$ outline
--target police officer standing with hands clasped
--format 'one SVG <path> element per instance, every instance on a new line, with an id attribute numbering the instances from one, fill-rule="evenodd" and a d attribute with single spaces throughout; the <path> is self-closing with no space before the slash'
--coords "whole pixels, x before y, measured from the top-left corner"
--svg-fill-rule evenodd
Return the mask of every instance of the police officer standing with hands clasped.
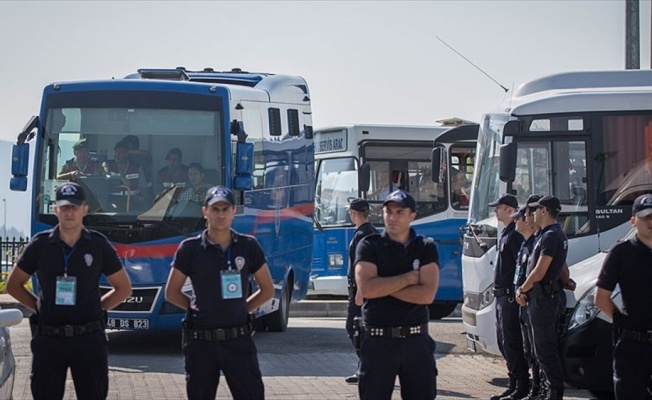
<path id="1" fill-rule="evenodd" d="M 391 193 L 383 202 L 383 213 L 385 232 L 381 235 L 373 234 L 363 239 L 357 247 L 355 271 L 358 288 L 365 300 L 362 309 L 362 335 L 360 357 L 359 395 L 362 400 L 380 400 L 391 399 L 397 374 L 399 376 L 402 399 L 434 399 L 436 395 L 435 343 L 428 333 L 429 312 L 427 306 L 433 301 L 438 285 L 439 273 L 437 248 L 433 240 L 416 234 L 409 224 L 416 218 L 416 203 L 412 196 L 404 191 L 398 190 Z"/>
<path id="2" fill-rule="evenodd" d="M 56 191 L 56 203 L 54 210 L 59 222 L 54 228 L 35 235 L 20 255 L 7 281 L 7 291 L 20 302 L 37 313 L 29 320 L 36 323 L 32 328 L 34 335 L 31 345 L 33 355 L 31 377 L 31 390 L 34 399 L 62 399 L 64 395 L 67 370 L 71 370 L 77 398 L 82 399 L 106 399 L 108 392 L 108 345 L 105 333 L 105 310 L 115 307 L 131 294 L 131 284 L 115 250 L 103 235 L 85 228 L 82 222 L 88 211 L 83 188 L 75 183 L 61 184 Z M 38 298 L 23 286 L 35 273 L 39 284 Z M 103 273 L 114 288 L 100 297 L 99 282 Z"/>
<path id="3" fill-rule="evenodd" d="M 542 228 L 535 244 L 528 268 L 526 280 L 517 291 L 516 298 L 520 305 L 527 304 L 529 317 L 534 340 L 533 346 L 542 373 L 542 384 L 545 384 L 545 399 L 553 400 L 562 399 L 564 391 L 563 372 L 558 347 L 558 336 L 560 293 L 563 289 L 560 279 L 563 272 L 568 249 L 568 240 L 557 220 L 561 207 L 559 199 L 553 196 L 547 195 L 536 202 L 527 204 L 528 207 L 535 208 L 534 222 Z"/>
<path id="4" fill-rule="evenodd" d="M 202 209 L 208 228 L 199 236 L 183 240 L 175 254 L 165 293 L 168 301 L 187 311 L 183 326 L 184 343 L 183 348 L 188 399 L 215 399 L 221 370 L 235 400 L 255 400 L 264 398 L 264 387 L 257 357 L 257 351 L 252 337 L 254 321 L 249 314 L 273 297 L 274 291 L 273 283 L 262 249 L 255 238 L 235 232 L 231 227 L 236 212 L 233 193 L 227 187 L 217 186 L 208 190 Z M 195 292 L 192 298 L 181 290 L 188 276 Z M 248 296 L 249 276 L 254 278 L 259 288 L 256 292 Z"/>
<path id="5" fill-rule="evenodd" d="M 347 312 L 346 329 L 350 339 L 354 342 L 355 334 L 354 321 L 361 316 L 361 307 L 363 302 L 363 298 L 358 292 L 355 280 L 354 266 L 356 250 L 359 243 L 363 238 L 371 234 L 377 234 L 378 230 L 369 222 L 369 215 L 370 207 L 369 203 L 366 199 L 356 198 L 351 201 L 348 208 L 351 220 L 357 227 L 349 246 L 349 267 L 347 271 L 348 291 L 348 303 Z M 346 383 L 357 383 L 359 378 L 358 370 L 356 373 L 346 378 Z M 356 347 L 355 341 L 353 346 Z"/>
<path id="6" fill-rule="evenodd" d="M 605 259 L 596 284 L 597 288 L 595 303 L 606 315 L 613 318 L 615 347 L 613 356 L 614 386 L 616 400 L 645 399 L 652 372 L 652 313 L 650 309 L 652 302 L 652 231 L 652 193 L 639 196 L 634 202 L 631 222 L 637 234 L 629 240 L 616 243 L 609 251 Z M 611 298 L 615 286 L 619 284 L 622 297 L 622 311 L 618 308 Z"/>
<path id="7" fill-rule="evenodd" d="M 504 226 L 498 247 L 498 256 L 494 274 L 494 295 L 496 299 L 496 322 L 498 346 L 507 364 L 509 383 L 508 389 L 502 393 L 490 397 L 491 400 L 521 400 L 529 394 L 529 383 L 528 366 L 524 354 L 522 337 L 519 316 L 519 306 L 515 301 L 515 294 L 514 279 L 519 251 L 523 242 L 523 237 L 515 228 L 515 223 L 511 216 L 518 208 L 518 200 L 514 195 L 505 194 L 487 206 L 494 207 L 496 217 Z"/>

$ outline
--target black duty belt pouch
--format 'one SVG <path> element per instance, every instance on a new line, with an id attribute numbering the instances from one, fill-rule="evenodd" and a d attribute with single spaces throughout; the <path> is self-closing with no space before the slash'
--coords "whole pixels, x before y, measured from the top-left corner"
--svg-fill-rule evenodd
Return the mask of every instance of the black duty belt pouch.
<path id="1" fill-rule="evenodd" d="M 507 287 L 503 288 L 495 288 L 493 289 L 493 293 L 495 297 L 502 297 L 507 296 L 514 297 L 514 289 L 510 287 Z"/>
<path id="2" fill-rule="evenodd" d="M 562 289 L 560 282 L 557 280 L 553 281 L 547 282 L 537 282 L 533 284 L 533 289 L 526 293 L 528 300 L 533 300 L 540 297 L 557 298 Z"/>

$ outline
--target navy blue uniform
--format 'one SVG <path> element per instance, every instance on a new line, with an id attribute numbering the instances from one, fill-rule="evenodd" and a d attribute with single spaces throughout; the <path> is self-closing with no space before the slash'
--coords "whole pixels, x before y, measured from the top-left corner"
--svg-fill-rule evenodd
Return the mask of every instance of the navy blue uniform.
<path id="1" fill-rule="evenodd" d="M 652 334 L 652 313 L 649 308 L 652 303 L 652 250 L 635 237 L 629 240 L 615 244 L 608 253 L 597 281 L 596 286 L 609 291 L 614 291 L 616 284 L 620 285 L 623 311 L 621 315 L 620 327 L 622 331 L 621 335 L 616 343 L 613 362 L 615 395 L 617 399 L 644 399 L 652 372 Z"/>
<path id="2" fill-rule="evenodd" d="M 202 235 L 184 240 L 180 245 L 171 266 L 190 278 L 194 291 L 194 295 L 184 323 L 184 343 L 183 348 L 188 398 L 193 399 L 215 399 L 221 371 L 223 372 L 234 399 L 264 399 L 264 388 L 257 357 L 257 350 L 247 326 L 249 322 L 246 302 L 249 276 L 255 274 L 266 262 L 262 249 L 255 238 L 232 231 L 232 243 L 226 250 L 208 240 L 207 230 Z M 221 272 L 229 270 L 239 270 L 241 285 L 243 292 L 240 298 L 223 299 Z M 193 337 L 189 333 L 199 333 L 208 335 Z"/>
<path id="3" fill-rule="evenodd" d="M 558 339 L 559 311 L 561 298 L 559 294 L 562 290 L 559 282 L 562 269 L 566 259 L 568 248 L 567 238 L 559 224 L 555 223 L 542 229 L 535 244 L 527 273 L 528 277 L 537 264 L 540 257 L 545 255 L 553 258 L 542 280 L 534 283 L 543 289 L 538 296 L 535 289 L 528 291 L 528 313 L 533 332 L 535 355 L 538 360 L 542 375 L 550 389 L 563 392 L 564 387 L 562 366 L 558 350 Z"/>
<path id="4" fill-rule="evenodd" d="M 361 307 L 355 304 L 355 297 L 357 293 L 357 287 L 355 279 L 355 271 L 354 266 L 356 250 L 358 244 L 363 238 L 371 234 L 377 234 L 378 231 L 371 223 L 367 222 L 358 227 L 355 232 L 349 246 L 349 267 L 347 271 L 348 291 L 348 305 L 346 325 L 346 329 L 350 339 L 353 340 L 354 332 L 353 322 L 354 318 L 361 315 Z"/>
<path id="5" fill-rule="evenodd" d="M 391 399 L 397 374 L 401 385 L 401 397 L 405 399 L 434 399 L 436 395 L 435 343 L 427 331 L 429 312 L 427 306 L 405 302 L 391 296 L 365 300 L 362 309 L 362 317 L 365 328 L 360 351 L 360 362 L 359 395 L 362 400 L 376 400 Z M 391 239 L 386 233 L 367 236 L 360 243 L 356 251 L 356 264 L 362 261 L 376 264 L 379 277 L 396 276 L 410 271 L 417 267 L 431 263 L 440 263 L 436 245 L 432 239 L 419 236 L 411 229 L 409 242 L 406 246 Z M 386 332 L 392 327 L 404 327 L 400 329 L 404 337 L 375 336 L 371 329 L 376 328 Z M 411 326 L 417 334 L 409 334 Z"/>
<path id="6" fill-rule="evenodd" d="M 538 389 L 540 386 L 540 368 L 534 353 L 534 349 L 533 344 L 534 342 L 532 329 L 527 311 L 527 306 L 520 307 L 520 323 L 523 342 L 523 348 L 524 356 L 530 366 L 532 373 L 532 386 Z M 527 269 L 536 239 L 536 235 L 532 235 L 523 242 L 519 251 L 517 269 L 515 277 L 515 286 L 519 287 L 525 282 Z"/>
<path id="7" fill-rule="evenodd" d="M 521 381 L 521 385 L 526 386 L 529 378 L 527 362 L 524 355 L 522 334 L 519 319 L 519 307 L 515 300 L 514 280 L 519 251 L 524 240 L 522 235 L 514 229 L 516 223 L 512 222 L 503 229 L 498 249 L 499 254 L 495 270 L 494 285 L 494 291 L 496 299 L 496 321 L 498 346 L 507 364 L 510 386 L 515 385 L 517 381 Z"/>
<path id="8" fill-rule="evenodd" d="M 34 399 L 60 399 L 64 397 L 67 368 L 71 370 L 77 397 L 81 399 L 106 399 L 108 392 L 108 347 L 104 328 L 105 324 L 99 288 L 99 281 L 102 274 L 109 276 L 121 270 L 122 266 L 115 250 L 104 236 L 97 232 L 84 228 L 78 242 L 71 248 L 59 238 L 58 227 L 36 235 L 25 248 L 16 263 L 19 268 L 29 275 L 35 274 L 39 282 L 37 320 L 31 345 L 33 356 L 31 376 L 31 388 Z M 76 299 L 74 305 L 55 305 L 56 279 L 65 275 L 76 278 Z M 66 330 L 66 325 L 73 326 Z"/>

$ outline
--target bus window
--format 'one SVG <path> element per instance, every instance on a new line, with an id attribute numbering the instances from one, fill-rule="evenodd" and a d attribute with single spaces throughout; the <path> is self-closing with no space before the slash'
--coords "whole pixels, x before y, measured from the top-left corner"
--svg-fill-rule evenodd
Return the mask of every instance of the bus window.
<path id="1" fill-rule="evenodd" d="M 358 197 L 358 189 L 357 182 L 358 176 L 355 159 L 353 158 L 338 158 L 336 159 L 327 159 L 321 161 L 317 177 L 315 200 L 316 217 L 320 224 L 324 226 L 351 224 L 347 208 L 350 199 Z"/>

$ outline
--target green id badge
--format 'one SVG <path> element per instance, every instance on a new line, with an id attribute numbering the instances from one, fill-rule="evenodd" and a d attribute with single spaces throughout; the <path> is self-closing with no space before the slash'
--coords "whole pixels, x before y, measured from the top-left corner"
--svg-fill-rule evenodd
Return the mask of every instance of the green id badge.
<path id="1" fill-rule="evenodd" d="M 229 270 L 220 272 L 221 277 L 221 281 L 222 295 L 223 299 L 231 299 L 242 298 L 242 290 L 241 277 L 239 271 L 234 271 Z"/>
<path id="2" fill-rule="evenodd" d="M 56 281 L 55 304 L 63 306 L 74 306 L 76 303 L 76 277 L 71 277 L 57 276 Z"/>

